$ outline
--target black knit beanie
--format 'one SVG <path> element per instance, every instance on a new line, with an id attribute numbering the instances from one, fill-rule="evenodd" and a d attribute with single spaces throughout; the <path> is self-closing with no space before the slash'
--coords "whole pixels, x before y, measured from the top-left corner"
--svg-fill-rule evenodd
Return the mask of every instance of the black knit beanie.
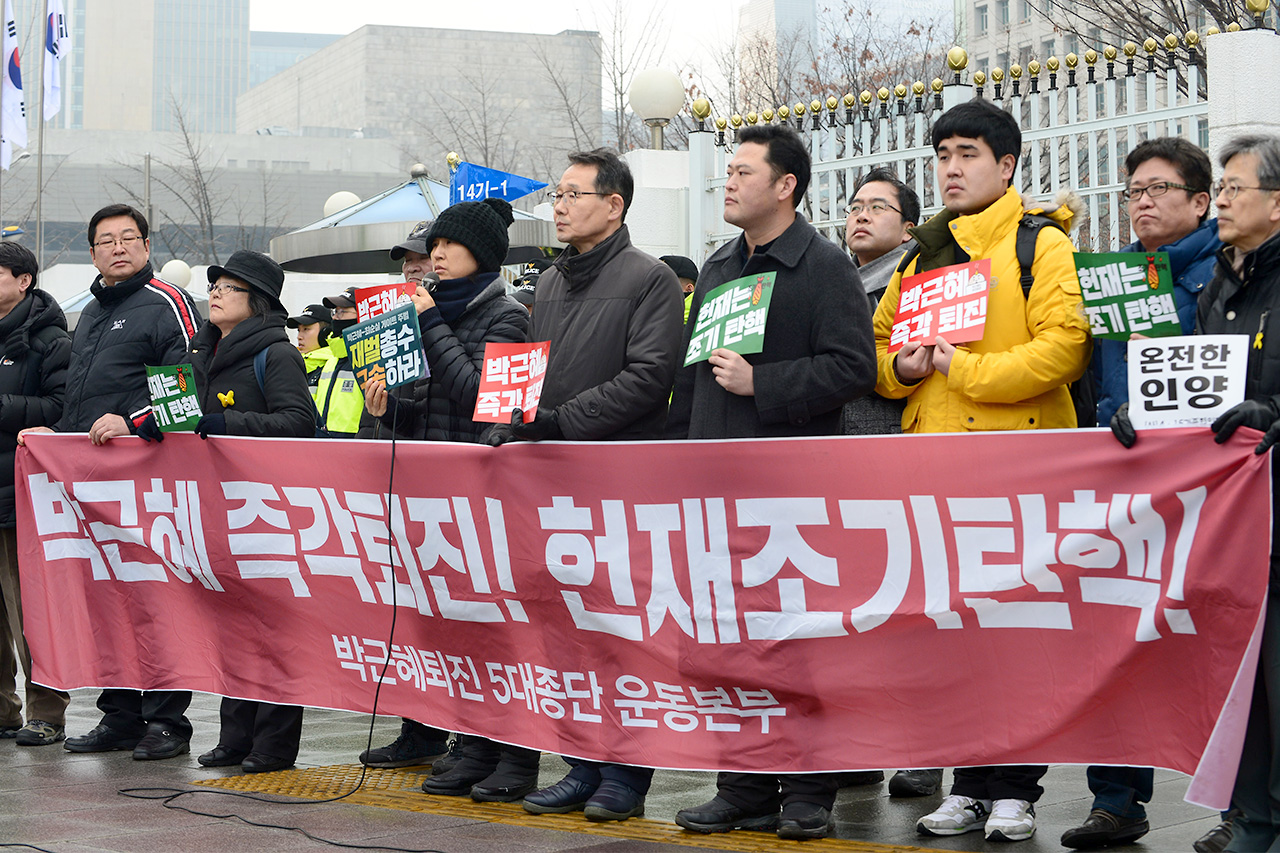
<path id="1" fill-rule="evenodd" d="M 487 198 L 479 202 L 461 202 L 446 208 L 436 219 L 424 239 L 429 251 L 436 239 L 443 238 L 465 245 L 476 260 L 480 272 L 497 272 L 507 254 L 509 245 L 508 227 L 514 220 L 511 205 L 504 200 L 497 198 Z"/>

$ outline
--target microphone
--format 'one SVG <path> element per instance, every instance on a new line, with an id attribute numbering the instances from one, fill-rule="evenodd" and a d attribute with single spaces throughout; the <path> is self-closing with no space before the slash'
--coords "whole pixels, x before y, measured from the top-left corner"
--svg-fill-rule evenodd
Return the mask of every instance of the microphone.
<path id="1" fill-rule="evenodd" d="M 433 271 L 424 274 L 421 280 L 421 285 L 427 289 L 429 293 L 434 293 L 441 280 L 440 276 Z"/>

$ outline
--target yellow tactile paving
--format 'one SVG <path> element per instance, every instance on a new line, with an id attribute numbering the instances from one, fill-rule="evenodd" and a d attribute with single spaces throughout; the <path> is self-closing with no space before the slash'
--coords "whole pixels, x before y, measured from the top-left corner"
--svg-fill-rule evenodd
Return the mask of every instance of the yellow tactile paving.
<path id="1" fill-rule="evenodd" d="M 430 796 L 420 792 L 426 774 L 409 769 L 368 769 L 361 789 L 342 801 L 365 805 L 535 828 L 574 832 L 578 834 L 670 844 L 702 849 L 741 851 L 771 851 L 802 848 L 843 853 L 943 853 L 926 848 L 829 838 L 819 842 L 786 842 L 769 833 L 741 832 L 705 835 L 687 832 L 669 821 L 634 819 L 623 822 L 595 823 L 584 820 L 580 814 L 560 815 L 530 815 L 517 804 L 477 803 L 465 798 Z M 225 777 L 195 781 L 195 785 L 305 799 L 320 800 L 341 796 L 358 784 L 363 767 L 359 765 L 337 765 L 324 767 Z"/>

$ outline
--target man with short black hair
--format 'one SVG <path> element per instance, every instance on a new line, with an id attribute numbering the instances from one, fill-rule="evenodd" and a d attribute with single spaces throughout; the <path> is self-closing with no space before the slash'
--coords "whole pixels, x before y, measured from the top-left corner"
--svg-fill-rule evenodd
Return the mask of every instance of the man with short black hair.
<path id="1" fill-rule="evenodd" d="M 903 432 L 948 432 L 1076 427 L 1076 413 L 1067 384 L 1080 377 L 1088 362 L 1090 345 L 1071 244 L 1065 233 L 1074 214 L 1065 204 L 1051 211 L 1027 210 L 1012 181 L 1021 149 L 1021 132 L 1013 115 L 987 101 L 973 100 L 951 108 L 936 121 L 932 133 L 938 188 L 945 209 L 912 231 L 921 251 L 892 278 L 874 318 L 878 366 L 877 393 L 907 400 L 902 421 Z M 982 258 L 992 262 L 984 337 L 956 347 L 939 334 L 932 346 L 909 340 L 894 354 L 887 350 L 904 277 Z M 982 829 L 989 840 L 1016 841 L 1030 838 L 1035 832 L 1034 802 L 1044 793 L 1038 783 L 1047 768 L 1043 766 L 957 768 L 951 793 L 934 812 L 919 819 L 916 831 L 926 835 L 955 835 Z M 1044 213 L 1056 226 L 1039 229 L 1034 261 L 1034 282 L 1024 295 L 1016 249 L 1017 232 L 1027 213 Z"/>
<path id="2" fill-rule="evenodd" d="M 704 264 L 693 298 L 690 318 L 696 318 L 709 292 L 740 277 L 774 273 L 762 352 L 744 355 L 720 347 L 711 352 L 709 360 L 683 367 L 677 374 L 667 434 L 672 439 L 713 439 L 824 435 L 837 435 L 843 403 L 867 393 L 875 382 L 875 360 L 868 304 L 855 266 L 840 248 L 822 237 L 797 209 L 809 182 L 810 158 L 802 139 L 790 127 L 750 126 L 739 133 L 739 145 L 729 165 L 724 200 L 724 220 L 743 229 L 742 234 L 713 253 Z M 711 801 L 679 811 L 675 822 L 689 830 L 708 833 L 739 829 L 776 830 L 780 838 L 824 838 L 834 828 L 832 810 L 838 785 L 838 774 L 794 774 L 722 772 L 717 777 L 717 794 Z M 696 319 L 686 324 L 681 352 L 687 351 Z"/>
<path id="3" fill-rule="evenodd" d="M 16 538 L 14 463 L 17 434 L 25 428 L 50 425 L 61 417 L 71 343 L 63 313 L 54 298 L 38 288 L 38 262 L 33 252 L 21 245 L 8 240 L 0 242 L 0 452 L 3 462 L 0 471 L 0 707 L 0 738 L 15 738 L 19 746 L 49 745 L 65 739 L 65 714 L 70 695 L 31 681 L 31 656 L 23 634 L 23 618 Z M 25 677 L 26 725 L 21 721 L 22 704 L 16 693 L 15 664 L 20 662 Z"/>
<path id="4" fill-rule="evenodd" d="M 92 216 L 87 232 L 91 255 L 99 274 L 91 288 L 93 299 L 81 314 L 73 337 L 63 413 L 54 429 L 60 432 L 87 432 L 92 443 L 100 446 L 115 438 L 132 434 L 152 414 L 145 366 L 182 364 L 199 321 L 194 302 L 187 292 L 154 276 L 149 258 L 148 222 L 140 212 L 124 203 L 104 207 Z M 66 739 L 65 748 L 73 752 L 132 750 L 135 760 L 167 759 L 188 752 L 192 727 L 185 715 L 191 696 L 190 692 L 104 689 L 96 702 L 103 713 L 101 723 L 85 735 Z M 51 430 L 41 426 L 19 434 L 19 444 L 27 433 Z"/>
<path id="5" fill-rule="evenodd" d="M 498 425 L 487 440 L 498 445 L 512 438 L 584 441 L 660 439 L 672 381 L 677 366 L 681 329 L 681 294 L 675 273 L 658 259 L 632 246 L 625 219 L 633 197 L 633 181 L 628 165 L 609 148 L 570 154 L 570 164 L 551 193 L 557 238 L 570 245 L 541 276 L 537 287 L 530 340 L 551 342 L 545 382 L 534 421 L 525 425 L 516 414 L 512 426 Z M 592 821 L 624 820 L 642 814 L 653 771 L 647 768 L 566 758 L 572 769 L 559 783 L 524 797 L 524 808 L 531 813 L 566 813 L 582 809 Z"/>

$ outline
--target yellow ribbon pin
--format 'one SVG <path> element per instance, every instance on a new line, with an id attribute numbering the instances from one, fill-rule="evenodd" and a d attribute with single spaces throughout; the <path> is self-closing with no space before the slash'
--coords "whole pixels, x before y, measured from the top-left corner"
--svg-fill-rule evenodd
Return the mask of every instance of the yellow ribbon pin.
<path id="1" fill-rule="evenodd" d="M 233 390 L 230 390 L 224 394 L 220 392 L 216 393 L 218 398 L 224 408 L 234 406 L 234 394 Z"/>
<path id="2" fill-rule="evenodd" d="M 1263 346 L 1263 333 L 1260 331 L 1256 333 L 1255 338 L 1252 345 L 1254 349 L 1261 350 Z"/>

